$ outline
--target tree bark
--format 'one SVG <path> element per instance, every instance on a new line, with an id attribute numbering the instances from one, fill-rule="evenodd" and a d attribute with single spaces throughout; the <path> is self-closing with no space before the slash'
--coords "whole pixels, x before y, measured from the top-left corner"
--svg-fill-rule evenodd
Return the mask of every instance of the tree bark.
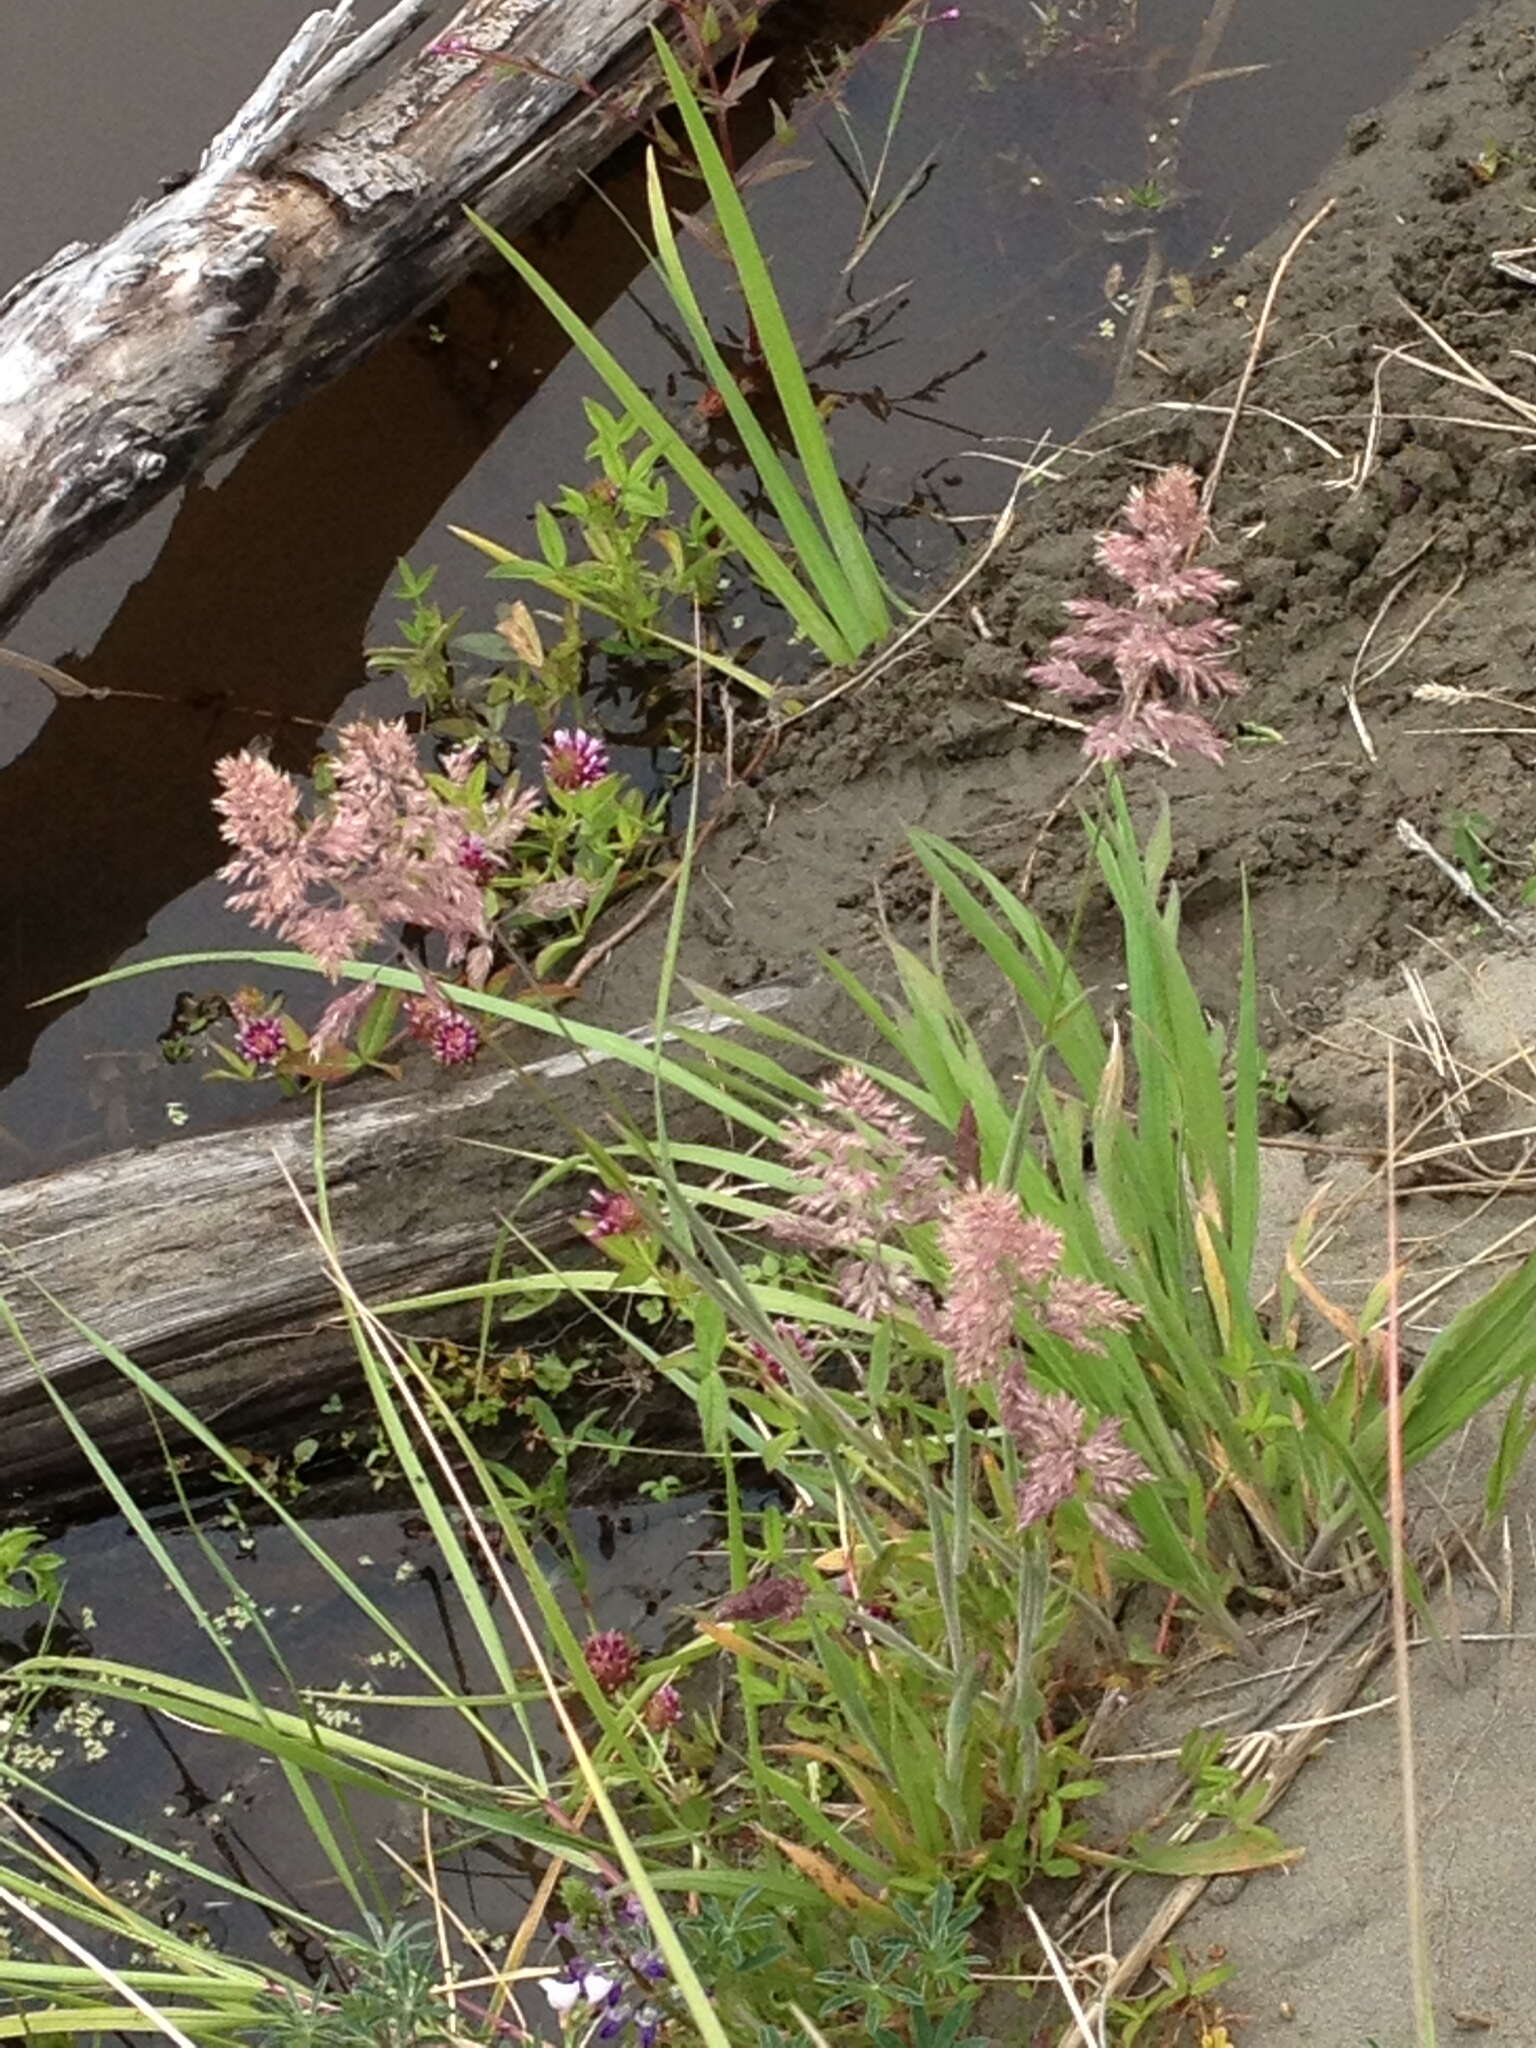
<path id="1" fill-rule="evenodd" d="M 120 1153 L 0 1192 L 0 1519 L 40 1493 L 51 1507 L 89 1487 L 90 1473 L 48 1390 L 58 1394 L 122 1476 L 160 1469 L 162 1447 L 146 1404 L 102 1348 L 114 1346 L 230 1441 L 317 1412 L 326 1396 L 359 1368 L 325 1260 L 299 1204 L 316 1201 L 313 1127 L 302 1117 Z M 485 1278 L 504 1218 L 562 1264 L 578 1241 L 571 1218 L 587 1198 L 588 1176 L 578 1174 L 531 1203 L 523 1198 L 533 1172 L 518 1154 L 574 1151 L 573 1129 L 613 1137 L 615 1116 L 649 1129 L 652 1079 L 645 1069 L 574 1049 L 539 1058 L 551 1040 L 525 1030 L 497 1042 L 482 1071 L 343 1096 L 324 1121 L 324 1186 L 341 1265 L 362 1299 L 378 1304 Z M 823 1043 L 842 1004 L 830 981 L 764 986 L 735 1000 Z M 671 1138 L 730 1143 L 723 1117 L 676 1089 L 667 1096 Z M 703 1009 L 678 1019 L 698 1031 L 736 1033 L 732 1019 Z M 794 1071 L 811 1072 L 820 1063 L 813 1050 L 779 1043 L 774 1054 Z M 474 1331 L 476 1310 L 427 1317 L 427 1327 Z M 515 1242 L 500 1261 L 504 1274 L 533 1265 Z"/>
<path id="2" fill-rule="evenodd" d="M 451 31 L 478 50 L 507 52 L 520 69 L 494 69 L 475 56 L 417 56 L 361 106 L 310 137 L 326 106 L 426 20 L 434 0 L 399 0 L 380 23 L 347 41 L 353 0 L 314 15 L 183 186 L 144 207 L 99 248 L 72 244 L 0 302 L 0 627 L 61 570 L 431 304 L 485 248 L 462 212 L 470 204 L 515 234 L 565 192 L 576 175 L 626 138 L 659 94 L 649 28 L 672 18 L 664 0 L 472 0 Z M 725 50 L 768 0 L 714 0 Z"/>

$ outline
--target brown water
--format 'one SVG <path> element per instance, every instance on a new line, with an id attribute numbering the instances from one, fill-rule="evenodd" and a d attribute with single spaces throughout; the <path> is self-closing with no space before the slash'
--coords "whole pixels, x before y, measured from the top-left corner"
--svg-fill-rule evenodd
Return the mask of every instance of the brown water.
<path id="1" fill-rule="evenodd" d="M 197 1537 L 170 1517 L 158 1517 L 170 1562 L 216 1625 L 222 1649 L 188 1612 L 119 1518 L 101 1521 L 66 1537 L 67 1593 L 51 1645 L 235 1693 L 232 1657 L 258 1698 L 297 1711 L 294 1686 L 356 1697 L 324 1700 L 314 1711 L 408 1756 L 424 1757 L 482 1780 L 495 1766 L 457 1717 L 434 1706 L 369 1707 L 368 1693 L 419 1698 L 431 1689 L 287 1531 L 269 1524 L 246 1532 L 210 1510 Z M 243 1886 L 340 1925 L 354 1920 L 346 1897 L 269 1758 L 138 1709 L 109 1708 L 105 1721 L 84 1721 L 52 1702 L 41 1704 L 26 1730 L 31 1749 L 11 1759 L 77 1812 L 37 1799 L 26 1802 L 81 1871 L 184 1935 L 199 1925 L 220 1951 L 269 1956 L 270 1915 L 239 1895 Z M 571 1512 L 569 1534 L 585 1578 L 584 1594 L 553 1550 L 539 1559 L 580 1637 L 592 1629 L 624 1628 L 648 1658 L 675 1644 L 689 1612 L 708 1607 L 726 1582 L 717 1513 L 702 1495 L 664 1504 Z M 482 1696 L 497 1689 L 488 1662 L 421 1516 L 378 1510 L 310 1517 L 309 1533 L 451 1687 Z M 444 1890 L 452 1912 L 507 1939 L 534 1891 L 524 1865 L 493 1843 L 447 1865 Z M 353 1795 L 348 1813 L 357 1841 L 418 1855 L 420 1831 L 386 1800 Z M 150 1877 L 151 1860 L 114 1830 L 133 1831 L 205 1866 L 214 1878 Z M 39 1647 L 36 1616 L 9 1615 L 0 1628 L 0 1666 Z M 485 1721 L 517 1756 L 526 1753 L 510 1712 L 489 1708 Z M 487 1578 L 486 1589 L 516 1668 L 526 1663 L 515 1629 Z M 563 1751 L 549 1717 L 535 1709 L 530 1721 L 552 1756 Z M 400 1881 L 371 1847 L 364 1858 L 392 1898 Z M 287 1670 L 276 1668 L 261 1639 L 269 1631 Z M 319 1964 L 316 1954 L 284 1958 L 289 1967 Z M 406 1918 L 427 1916 L 407 1902 Z"/>
<path id="2" fill-rule="evenodd" d="M 0 1174 L 16 1178 L 108 1148 L 265 1111 L 270 1098 L 202 1086 L 194 1069 L 164 1066 L 154 1046 L 185 973 L 99 992 L 71 1006 L 27 1007 L 53 990 L 124 960 L 247 940 L 246 926 L 223 911 L 209 798 L 215 759 L 265 732 L 285 765 L 303 766 L 317 735 L 284 720 L 396 705 L 385 685 L 365 686 L 362 647 L 392 634 L 386 591 L 396 558 L 441 562 L 444 598 L 483 610 L 499 594 L 443 530 L 450 521 L 518 541 L 534 501 L 581 477 L 587 372 L 506 277 L 487 275 L 276 426 L 241 456 L 64 576 L 6 636 L 9 645 L 117 689 L 159 690 L 174 703 L 60 702 L 21 676 L 0 679 L 0 802 L 9 857 L 0 867 Z M 851 277 L 841 275 L 861 213 L 835 111 L 801 93 L 792 153 L 811 167 L 758 189 L 752 206 L 804 349 L 822 384 L 845 395 L 832 430 L 887 570 L 909 592 L 939 574 L 1006 490 L 1007 474 L 972 454 L 988 437 L 1070 437 L 1110 392 L 1123 317 L 1105 293 L 1134 284 L 1154 235 L 1169 270 L 1203 273 L 1261 236 L 1336 149 L 1349 116 L 1389 92 L 1421 51 L 1471 12 L 1470 0 L 1394 0 L 1390 9 L 1316 0 L 1237 0 L 1211 65 L 1271 68 L 1170 98 L 1196 59 L 1206 0 L 1142 0 L 1132 35 L 1117 38 L 1135 3 L 1062 5 L 1058 46 L 1042 53 L 1041 13 L 1027 0 L 977 0 L 931 26 L 892 158 L 888 194 L 932 155 L 931 172 Z M 0 285 L 70 238 L 103 234 L 161 176 L 184 170 L 308 8 L 304 1 L 73 0 L 69 10 L 11 0 L 0 23 L 7 120 L 0 127 Z M 700 395 L 629 239 L 605 205 L 586 195 L 563 208 L 529 246 L 640 379 L 680 408 Z M 903 49 L 877 47 L 849 78 L 841 101 L 869 150 L 876 150 Z M 633 153 L 604 174 L 604 197 L 635 217 L 640 164 Z M 1112 202 L 1155 176 L 1171 201 L 1155 214 Z M 743 120 L 744 149 L 768 138 L 763 99 Z"/>

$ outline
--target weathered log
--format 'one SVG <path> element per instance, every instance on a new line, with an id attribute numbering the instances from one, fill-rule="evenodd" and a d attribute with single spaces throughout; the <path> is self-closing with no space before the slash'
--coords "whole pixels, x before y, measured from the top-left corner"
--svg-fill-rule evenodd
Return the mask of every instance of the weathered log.
<path id="1" fill-rule="evenodd" d="M 484 250 L 462 209 L 471 204 L 515 233 L 566 191 L 576 175 L 632 133 L 635 119 L 659 97 L 649 28 L 673 18 L 663 0 L 472 0 L 452 26 L 464 43 L 514 57 L 518 68 L 487 72 L 479 57 L 423 56 L 323 134 L 303 139 L 327 103 L 428 16 L 432 0 L 401 0 L 378 25 L 345 43 L 351 0 L 314 16 L 184 185 L 145 207 L 99 248 L 68 247 L 0 302 L 0 626 L 69 562 L 90 550 L 433 302 Z M 714 0 L 724 49 L 767 0 Z"/>
<path id="2" fill-rule="evenodd" d="M 160 1448 L 142 1399 L 77 1323 L 135 1360 L 204 1420 L 229 1433 L 271 1428 L 318 1405 L 357 1365 L 332 1284 L 286 1174 L 307 1199 L 315 1193 L 313 1134 L 307 1119 L 292 1119 L 118 1154 L 0 1192 L 0 1291 L 22 1336 L 0 1328 L 0 1513 L 27 1495 L 68 1493 L 86 1477 L 84 1463 L 47 1390 L 51 1383 L 121 1472 L 160 1465 Z M 333 1107 L 324 1130 L 325 1185 L 341 1264 L 365 1300 L 399 1299 L 485 1277 L 502 1217 L 512 1216 L 536 1244 L 571 1240 L 571 1214 L 587 1193 L 581 1180 L 520 1204 L 532 1170 L 504 1147 L 556 1154 L 572 1149 L 574 1128 L 610 1137 L 616 1113 L 649 1129 L 651 1080 L 645 1070 L 577 1049 L 535 1058 L 549 1041 L 527 1031 L 498 1049 L 529 1058 L 422 1086 L 407 1085 Z M 766 986 L 737 1000 L 821 1039 L 835 999 L 827 984 Z M 722 1135 L 721 1116 L 676 1090 L 668 1098 L 669 1129 L 675 1138 Z M 679 1020 L 706 1031 L 735 1031 L 730 1018 L 701 1009 Z"/>

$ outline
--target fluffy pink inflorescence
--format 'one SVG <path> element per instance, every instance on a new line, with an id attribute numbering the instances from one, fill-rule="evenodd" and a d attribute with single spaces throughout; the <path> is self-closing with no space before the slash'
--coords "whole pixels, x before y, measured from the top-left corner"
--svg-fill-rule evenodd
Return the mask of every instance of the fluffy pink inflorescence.
<path id="1" fill-rule="evenodd" d="M 1102 705 L 1117 698 L 1093 720 L 1083 748 L 1093 758 L 1113 762 L 1140 750 L 1165 755 L 1188 751 L 1219 762 L 1226 746 L 1209 722 L 1202 707 L 1239 692 L 1243 685 L 1226 661 L 1236 637 L 1236 626 L 1212 615 L 1221 599 L 1237 587 L 1231 578 L 1191 561 L 1210 531 L 1193 471 L 1176 465 L 1130 494 L 1122 516 L 1123 530 L 1099 535 L 1095 554 L 1100 565 L 1129 591 L 1128 604 L 1087 598 L 1068 600 L 1063 608 L 1078 624 L 1052 641 L 1047 658 L 1027 672 L 1043 688 L 1072 702 Z"/>
<path id="2" fill-rule="evenodd" d="M 568 875 L 556 877 L 535 886 L 520 898 L 517 906 L 520 911 L 535 918 L 552 918 L 586 906 L 593 894 L 593 885 L 582 877 Z"/>
<path id="3" fill-rule="evenodd" d="M 1015 1314 L 1022 1290 L 1040 1287 L 1054 1272 L 1065 1246 L 1061 1232 L 1042 1220 L 1026 1214 L 1016 1196 L 999 1188 L 985 1187 L 966 1190 L 956 1197 L 939 1229 L 939 1245 L 950 1265 L 949 1290 L 938 1322 L 938 1336 L 954 1354 L 957 1379 L 963 1384 L 975 1384 L 994 1374 L 1013 1341 Z"/>
<path id="4" fill-rule="evenodd" d="M 1015 1365 L 1004 1376 L 1000 1390 L 1000 1415 L 1027 1466 L 1015 1499 L 1020 1530 L 1046 1519 L 1069 1498 L 1080 1497 L 1091 1524 L 1108 1540 L 1126 1548 L 1139 1547 L 1139 1535 L 1116 1509 L 1134 1487 L 1152 1476 L 1145 1464 L 1123 1441 L 1119 1418 L 1108 1418 L 1085 1438 L 1086 1412 L 1066 1393 L 1044 1394 L 1032 1386 Z"/>
<path id="5" fill-rule="evenodd" d="M 281 1019 L 276 1013 L 268 1012 L 247 1017 L 238 1024 L 235 1034 L 235 1049 L 240 1056 L 258 1066 L 274 1065 L 288 1049 L 288 1041 Z"/>
<path id="6" fill-rule="evenodd" d="M 632 1639 L 623 1631 L 609 1630 L 596 1633 L 589 1637 L 583 1647 L 584 1657 L 592 1676 L 603 1693 L 611 1697 L 632 1682 L 639 1665 L 639 1652 Z"/>
<path id="7" fill-rule="evenodd" d="M 429 1042 L 433 1059 L 441 1066 L 452 1067 L 471 1064 L 477 1057 L 482 1045 L 481 1033 L 473 1022 L 450 1007 L 444 1007 L 437 1015 L 432 1027 Z"/>
<path id="8" fill-rule="evenodd" d="M 555 729 L 543 748 L 544 777 L 551 788 L 569 792 L 582 790 L 600 782 L 611 772 L 608 748 L 600 738 L 579 728 Z"/>
<path id="9" fill-rule="evenodd" d="M 460 860 L 465 834 L 464 814 L 430 788 L 404 721 L 357 720 L 339 733 L 333 765 L 334 789 L 306 820 L 297 782 L 260 755 L 245 751 L 218 762 L 220 830 L 235 852 L 220 874 L 233 885 L 229 903 L 316 957 L 333 977 L 391 926 L 410 924 L 443 935 L 450 967 L 466 963 L 471 980 L 489 972 L 492 939 L 481 882 Z M 510 785 L 484 804 L 475 837 L 489 859 L 497 857 L 521 834 L 539 800 L 537 790 L 518 792 Z"/>
<path id="10" fill-rule="evenodd" d="M 948 1164 L 925 1150 L 910 1117 L 879 1087 L 851 1066 L 821 1085 L 821 1114 L 792 1120 L 783 1127 L 781 1141 L 789 1162 L 804 1172 L 805 1184 L 770 1226 L 776 1236 L 803 1249 L 845 1254 L 838 1276 L 840 1297 L 858 1314 L 873 1317 L 900 1305 L 921 1310 L 924 1300 L 913 1281 L 879 1253 L 894 1229 L 930 1222 L 941 1213 L 948 1195 Z"/>

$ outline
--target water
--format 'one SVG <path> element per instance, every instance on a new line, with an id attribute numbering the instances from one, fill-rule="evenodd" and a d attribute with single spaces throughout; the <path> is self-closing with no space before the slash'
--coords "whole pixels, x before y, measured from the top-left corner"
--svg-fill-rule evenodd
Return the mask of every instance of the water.
<path id="1" fill-rule="evenodd" d="M 286 721 L 396 705 L 390 689 L 364 685 L 361 649 L 393 634 L 386 589 L 397 557 L 441 561 L 444 597 L 482 610 L 499 594 L 443 530 L 450 521 L 519 542 L 533 501 L 582 476 L 584 371 L 520 289 L 490 273 L 263 435 L 248 451 L 61 579 L 6 636 L 8 644 L 108 687 L 162 691 L 174 703 L 62 702 L 20 675 L 0 679 L 0 793 L 10 858 L 0 866 L 0 1174 L 18 1178 L 101 1151 L 268 1110 L 269 1097 L 202 1085 L 194 1071 L 161 1063 L 154 1042 L 187 975 L 153 979 L 40 1011 L 29 1003 L 121 960 L 247 940 L 247 927 L 223 911 L 209 799 L 213 761 L 264 732 L 284 765 L 303 767 L 318 735 Z M 1030 0 L 979 0 L 931 26 L 889 166 L 888 196 L 933 162 L 852 276 L 842 274 L 861 216 L 837 111 L 775 80 L 798 124 L 789 152 L 810 167 L 758 188 L 752 207 L 816 381 L 842 394 L 833 433 L 885 567 L 905 590 L 938 576 L 1005 493 L 1008 474 L 973 454 L 990 437 L 1069 439 L 1110 392 L 1129 292 L 1155 238 L 1169 270 L 1202 274 L 1265 233 L 1337 147 L 1349 115 L 1385 95 L 1426 47 L 1471 12 L 1470 0 L 1399 0 L 1389 11 L 1339 7 L 1327 0 L 1238 0 L 1211 64 L 1270 68 L 1172 98 L 1200 43 L 1206 0 L 1085 0 L 1050 51 Z M 102 234 L 158 177 L 184 169 L 305 11 L 304 0 L 272 0 L 262 9 L 74 0 L 66 35 L 44 0 L 13 0 L 0 27 L 0 64 L 13 92 L 0 142 L 0 283 L 72 236 Z M 530 247 L 640 379 L 680 410 L 700 395 L 627 235 L 604 202 L 586 195 L 563 207 Z M 847 80 L 841 104 L 868 151 L 876 151 L 903 50 L 877 47 Z M 604 199 L 638 218 L 641 162 L 632 151 L 604 174 Z M 749 150 L 768 140 L 769 112 L 761 95 L 742 122 Z M 1169 204 L 1146 212 L 1125 196 L 1150 184 Z"/>
<path id="2" fill-rule="evenodd" d="M 268 1757 L 140 1709 L 108 1705 L 104 1720 L 53 1705 L 40 1708 L 12 1760 L 93 1821 L 29 1799 L 79 1869 L 183 1934 L 202 1926 L 216 1949 L 271 1956 L 269 1914 L 237 1893 L 241 1885 L 337 1924 L 355 1919 L 336 1879 Z M 269 1629 L 295 1685 L 316 1690 L 315 1712 L 335 1726 L 483 1781 L 488 1762 L 467 1726 L 439 1706 L 368 1706 L 367 1693 L 419 1698 L 433 1691 L 287 1532 L 270 1524 L 247 1531 L 223 1526 L 212 1510 L 199 1537 L 160 1518 L 171 1563 L 205 1607 L 259 1699 L 292 1711 L 295 1697 L 261 1645 Z M 551 1553 L 542 1558 L 578 1630 L 624 1627 L 650 1657 L 687 1632 L 684 1615 L 717 1599 L 725 1581 L 717 1518 L 704 1496 L 685 1496 L 666 1505 L 572 1512 L 571 1533 L 589 1577 L 585 1611 Z M 227 1692 L 239 1691 L 220 1646 L 201 1630 L 118 1517 L 66 1537 L 66 1598 L 53 1645 Z M 452 1687 L 481 1697 L 498 1689 L 421 1517 L 377 1510 L 312 1517 L 308 1531 Z M 448 1906 L 504 1944 L 534 1890 L 521 1864 L 504 1864 L 492 1844 L 447 1874 Z M 352 1820 L 391 1896 L 398 1888 L 378 1840 L 410 1859 L 420 1855 L 420 1826 L 395 1805 L 366 1794 L 351 1801 Z M 151 1860 L 112 1830 L 140 1833 L 214 1870 L 215 1881 L 150 1876 Z M 0 1665 L 38 1646 L 29 1617 L 7 1616 L 0 1630 Z M 493 1591 L 490 1599 L 515 1668 L 529 1665 L 513 1623 Z M 525 1754 L 511 1714 L 488 1708 L 486 1722 L 517 1755 Z M 548 1711 L 535 1711 L 532 1723 L 550 1758 L 564 1753 Z M 214 1567 L 215 1558 L 253 1606 L 253 1620 Z"/>

